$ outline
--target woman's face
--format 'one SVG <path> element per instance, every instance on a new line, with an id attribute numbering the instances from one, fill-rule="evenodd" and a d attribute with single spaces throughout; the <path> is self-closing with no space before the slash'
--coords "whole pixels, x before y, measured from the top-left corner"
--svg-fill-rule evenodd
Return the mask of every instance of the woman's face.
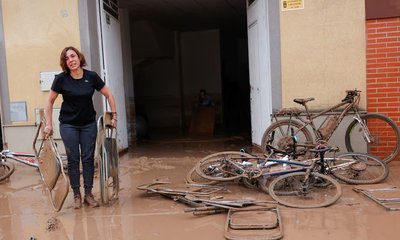
<path id="1" fill-rule="evenodd" d="M 65 59 L 66 57 L 66 64 L 70 71 L 74 71 L 80 68 L 80 61 L 79 57 L 75 51 L 71 49 L 67 51 L 66 54 Z"/>

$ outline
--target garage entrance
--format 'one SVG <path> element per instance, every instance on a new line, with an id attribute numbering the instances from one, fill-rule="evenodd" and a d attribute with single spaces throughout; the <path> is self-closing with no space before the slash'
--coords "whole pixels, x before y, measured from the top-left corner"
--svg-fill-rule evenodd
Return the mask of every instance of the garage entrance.
<path id="1" fill-rule="evenodd" d="M 212 136 L 230 136 L 237 135 L 249 137 L 251 132 L 250 115 L 250 98 L 246 6 L 246 0 L 235 0 L 179 1 L 119 0 L 120 8 L 128 10 L 129 16 L 134 96 L 126 103 L 135 111 L 130 111 L 129 119 L 135 122 L 136 139 L 153 139 L 163 137 L 185 137 L 191 135 L 191 127 L 197 107 L 197 100 L 200 89 L 205 89 L 214 100 L 215 114 L 212 118 L 205 117 L 202 121 L 214 121 L 214 127 Z"/>

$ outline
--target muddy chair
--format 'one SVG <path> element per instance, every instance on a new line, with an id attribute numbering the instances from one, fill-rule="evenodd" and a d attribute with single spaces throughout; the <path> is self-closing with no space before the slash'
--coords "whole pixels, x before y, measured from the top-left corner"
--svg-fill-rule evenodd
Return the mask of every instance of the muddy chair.
<path id="1" fill-rule="evenodd" d="M 48 192 L 49 198 L 55 211 L 60 211 L 68 194 L 70 185 L 67 177 L 64 171 L 63 164 L 62 160 L 59 153 L 55 142 L 52 136 L 48 136 L 47 138 L 43 138 L 39 139 L 40 132 L 44 137 L 45 120 L 43 116 L 43 109 L 40 110 L 41 120 L 38 126 L 33 143 L 33 148 L 35 155 L 36 160 L 38 164 L 40 175 L 44 185 L 44 189 Z"/>
<path id="2" fill-rule="evenodd" d="M 119 188 L 119 169 L 118 171 L 119 157 L 117 143 L 117 130 L 111 127 L 111 122 L 112 116 L 111 112 L 106 112 L 98 118 L 97 125 L 98 129 L 95 160 L 97 161 L 99 169 L 100 189 L 101 195 L 101 199 L 102 203 L 107 205 L 109 202 L 118 198 Z"/>

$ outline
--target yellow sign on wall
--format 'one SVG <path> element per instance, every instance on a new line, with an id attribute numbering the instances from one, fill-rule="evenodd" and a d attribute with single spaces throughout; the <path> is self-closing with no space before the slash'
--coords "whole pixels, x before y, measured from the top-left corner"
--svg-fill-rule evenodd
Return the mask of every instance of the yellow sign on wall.
<path id="1" fill-rule="evenodd" d="M 281 7 L 282 11 L 295 10 L 304 9 L 304 0 L 281 0 Z"/>

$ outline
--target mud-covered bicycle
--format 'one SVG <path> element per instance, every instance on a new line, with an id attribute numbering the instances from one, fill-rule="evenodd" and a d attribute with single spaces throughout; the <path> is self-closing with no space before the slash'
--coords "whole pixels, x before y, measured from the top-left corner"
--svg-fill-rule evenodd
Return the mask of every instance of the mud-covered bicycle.
<path id="1" fill-rule="evenodd" d="M 387 163 L 394 159 L 400 152 L 400 132 L 395 122 L 383 114 L 371 113 L 363 114 L 359 112 L 360 90 L 348 90 L 344 99 L 339 103 L 325 110 L 312 114 L 307 105 L 308 102 L 314 100 L 314 98 L 299 99 L 294 99 L 295 102 L 303 106 L 305 110 L 304 112 L 296 108 L 283 109 L 272 115 L 274 121 L 264 132 L 261 145 L 263 152 L 268 151 L 267 146 L 271 145 L 283 151 L 293 150 L 294 147 L 292 135 L 295 134 L 297 143 L 296 150 L 298 155 L 307 155 L 309 149 L 313 149 L 320 140 L 328 141 L 346 115 L 352 115 L 354 119 L 347 128 L 345 134 L 345 144 L 348 152 L 366 152 L 381 158 L 385 162 Z M 315 122 L 316 118 L 323 116 L 329 114 L 319 126 Z M 278 117 L 285 117 L 285 119 L 278 119 Z"/>
<path id="2" fill-rule="evenodd" d="M 300 161 L 289 159 L 288 155 L 279 154 L 269 157 L 257 156 L 242 152 L 229 151 L 216 153 L 207 156 L 199 161 L 194 168 L 198 176 L 204 179 L 203 184 L 207 180 L 213 182 L 219 182 L 230 181 L 241 178 L 250 179 L 267 178 L 294 172 L 303 172 L 312 167 L 314 163 L 320 161 L 320 156 Z M 371 184 L 380 182 L 387 178 L 389 171 L 389 166 L 385 163 L 375 156 L 365 153 L 348 152 L 336 155 L 325 157 L 323 163 L 317 163 L 320 167 L 319 171 L 325 174 L 329 174 L 349 184 Z M 329 148 L 331 152 L 337 148 Z M 196 183 L 196 178 L 191 180 Z"/>
<path id="3" fill-rule="evenodd" d="M 14 152 L 7 149 L 0 151 L 0 159 L 1 157 L 0 166 L 0 181 L 2 181 L 8 178 L 14 173 L 15 169 L 15 165 L 13 161 L 38 169 L 39 165 L 35 157 L 35 154 L 19 152 Z M 66 171 L 67 167 L 66 163 L 67 159 L 65 155 L 61 155 L 61 159 L 63 162 L 63 166 Z"/>
<path id="4" fill-rule="evenodd" d="M 272 198 L 281 204 L 289 207 L 302 208 L 312 208 L 325 207 L 333 204 L 342 196 L 342 190 L 340 184 L 335 180 L 329 176 L 325 175 L 327 170 L 324 166 L 326 166 L 326 162 L 324 156 L 325 152 L 330 151 L 330 147 L 323 147 L 309 150 L 313 152 L 317 152 L 320 157 L 318 160 L 313 162 L 309 168 L 304 172 L 293 172 L 279 176 L 270 183 L 268 192 Z"/>
<path id="5" fill-rule="evenodd" d="M 301 188 L 298 188 L 297 195 L 302 195 L 308 200 L 296 205 L 294 204 L 290 205 L 283 201 L 284 205 L 295 207 L 309 208 L 327 206 L 333 204 L 341 195 L 341 186 L 336 180 L 327 175 L 327 165 L 323 154 L 329 149 L 325 147 L 319 157 L 308 163 L 307 162 L 290 160 L 284 156 L 281 158 L 268 158 L 256 157 L 246 153 L 240 152 L 228 152 L 217 153 L 210 155 L 201 161 L 196 166 L 196 171 L 203 178 L 215 181 L 224 182 L 242 178 L 248 179 L 272 178 L 277 176 L 281 177 L 295 175 L 299 178 L 303 178 Z M 281 189 L 269 188 L 269 193 L 276 201 L 280 202 L 281 192 L 286 189 Z M 316 181 L 325 183 L 323 186 L 318 185 L 318 188 L 315 188 Z M 274 194 L 270 191 L 276 191 Z M 284 194 L 288 194 L 285 190 Z"/>
<path id="6" fill-rule="evenodd" d="M 274 149 L 270 146 L 270 151 L 275 151 L 274 155 L 269 157 L 261 156 L 256 156 L 248 153 L 231 151 L 227 152 L 221 152 L 209 155 L 198 162 L 194 168 L 197 176 L 189 171 L 187 178 L 191 178 L 193 182 L 200 182 L 204 184 L 212 184 L 240 179 L 245 183 L 250 186 L 258 185 L 261 189 L 268 193 L 275 190 L 272 183 L 277 179 L 293 178 L 293 181 L 297 181 L 306 175 L 320 179 L 324 179 L 327 182 L 336 181 L 330 185 L 335 186 L 334 191 L 337 191 L 336 180 L 326 175 L 331 175 L 344 182 L 351 184 L 370 184 L 380 182 L 387 178 L 389 171 L 388 165 L 374 156 L 364 153 L 358 153 L 352 152 L 326 157 L 325 151 L 335 151 L 338 149 L 325 146 L 309 150 L 316 153 L 316 157 L 301 161 L 297 161 L 292 159 L 284 152 Z M 321 199 L 321 203 L 312 205 L 312 207 L 323 205 L 331 201 L 332 196 L 328 194 L 329 199 Z M 312 190 L 315 191 L 322 191 L 323 189 Z M 313 174 L 309 173 L 312 170 Z"/>
<path id="7" fill-rule="evenodd" d="M 9 150 L 2 150 L 0 153 L 0 159 L 1 157 L 0 166 L 0 181 L 2 181 L 8 178 L 14 173 L 15 169 L 15 164 L 8 160 L 13 160 L 26 165 L 33 167 L 38 168 L 38 165 L 35 159 L 35 158 L 34 154 L 22 153 L 13 152 Z"/>

